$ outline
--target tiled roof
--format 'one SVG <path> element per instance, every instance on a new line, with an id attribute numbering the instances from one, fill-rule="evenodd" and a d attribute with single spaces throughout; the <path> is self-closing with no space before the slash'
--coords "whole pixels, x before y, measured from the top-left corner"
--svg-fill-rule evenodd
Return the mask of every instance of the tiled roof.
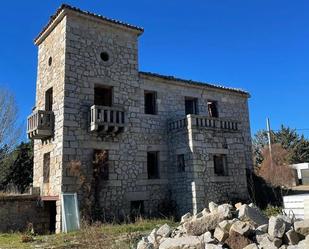
<path id="1" fill-rule="evenodd" d="M 160 78 L 166 80 L 175 81 L 184 83 L 189 84 L 201 86 L 218 89 L 225 90 L 247 95 L 249 98 L 250 96 L 249 92 L 242 90 L 242 89 L 227 87 L 215 84 L 210 84 L 208 83 L 195 81 L 184 79 L 179 78 L 172 76 L 161 75 L 156 73 L 146 72 L 139 72 L 140 76 L 141 75 Z"/>
<path id="2" fill-rule="evenodd" d="M 62 4 L 57 10 L 55 14 L 51 16 L 49 21 L 47 24 L 34 40 L 36 42 L 40 37 L 48 28 L 61 12 L 65 9 L 71 10 L 85 15 L 100 19 L 101 20 L 122 26 L 127 28 L 136 30 L 140 32 L 143 32 L 144 30 L 143 28 L 126 23 L 100 15 L 86 11 L 84 11 L 80 9 L 66 4 Z"/>

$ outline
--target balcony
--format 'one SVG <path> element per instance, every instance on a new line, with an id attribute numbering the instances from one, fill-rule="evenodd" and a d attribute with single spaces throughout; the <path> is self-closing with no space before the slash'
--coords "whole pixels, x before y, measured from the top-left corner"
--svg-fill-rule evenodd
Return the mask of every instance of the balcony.
<path id="1" fill-rule="evenodd" d="M 186 116 L 186 117 L 174 120 L 170 122 L 169 121 L 168 127 L 170 131 L 179 130 L 185 128 L 195 128 L 221 130 L 225 131 L 236 132 L 240 130 L 240 123 L 239 121 L 223 118 L 214 118 L 206 116 L 196 115 L 190 114 Z"/>
<path id="2" fill-rule="evenodd" d="M 39 110 L 35 111 L 28 117 L 27 122 L 27 132 L 29 139 L 45 139 L 53 136 L 54 130 L 54 115 L 53 111 L 48 111 Z"/>
<path id="3" fill-rule="evenodd" d="M 94 132 L 98 132 L 102 134 L 109 134 L 114 135 L 124 131 L 125 127 L 125 112 L 123 108 L 119 107 L 115 107 L 103 106 L 93 105 L 91 108 L 91 117 L 90 131 Z"/>

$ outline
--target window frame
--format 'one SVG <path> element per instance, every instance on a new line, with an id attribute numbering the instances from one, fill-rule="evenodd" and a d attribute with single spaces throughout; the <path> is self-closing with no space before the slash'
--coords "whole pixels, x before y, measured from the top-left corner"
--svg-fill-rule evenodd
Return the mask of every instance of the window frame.
<path id="1" fill-rule="evenodd" d="M 214 174 L 217 176 L 228 176 L 228 168 L 227 155 L 225 154 L 214 154 L 213 157 Z M 219 164 L 218 166 L 216 159 L 220 159 L 221 157 L 222 163 L 222 172 L 221 169 L 218 169 Z"/>
<path id="2" fill-rule="evenodd" d="M 148 90 L 144 90 L 144 114 L 151 115 L 156 115 L 158 114 L 157 101 L 157 93 L 156 91 Z M 149 94 L 153 94 L 152 105 L 151 107 L 147 108 L 148 102 L 146 100 L 146 95 L 148 95 Z M 151 111 L 148 110 L 152 109 L 151 110 Z"/>
<path id="3" fill-rule="evenodd" d="M 45 91 L 45 111 L 52 111 L 53 109 L 53 87 L 50 88 Z"/>
<path id="4" fill-rule="evenodd" d="M 50 174 L 51 158 L 51 153 L 49 152 L 43 154 L 43 183 L 49 183 L 50 181 Z"/>
<path id="5" fill-rule="evenodd" d="M 160 179 L 160 162 L 159 164 L 160 158 L 159 151 L 147 151 L 147 171 L 148 179 Z M 155 155 L 155 162 L 151 165 L 149 159 L 150 161 L 149 155 L 151 154 Z M 155 171 L 149 170 L 153 168 L 150 166 L 153 166 L 155 167 Z"/>
<path id="6" fill-rule="evenodd" d="M 218 101 L 211 100 L 207 100 L 207 105 L 208 113 L 209 117 L 215 118 L 219 118 L 219 114 Z M 214 113 L 216 114 L 214 116 L 211 106 L 213 105 L 215 109 Z"/>
<path id="7" fill-rule="evenodd" d="M 198 115 L 199 111 L 198 110 L 198 98 L 194 97 L 185 96 L 185 115 L 189 115 L 190 114 L 194 115 Z M 187 101 L 192 101 L 193 105 L 192 106 L 192 113 L 189 113 L 191 112 L 187 110 Z"/>
<path id="8" fill-rule="evenodd" d="M 185 165 L 186 167 L 185 159 L 185 155 L 183 154 L 177 154 L 177 158 L 176 159 L 178 172 L 183 173 L 181 172 L 185 172 Z"/>
<path id="9" fill-rule="evenodd" d="M 113 106 L 113 102 L 114 90 L 113 86 L 103 85 L 95 85 L 94 88 L 94 105 L 103 106 L 111 107 Z M 107 105 L 103 97 L 105 97 L 104 95 L 100 98 L 96 98 L 96 96 L 100 96 L 100 94 L 96 94 L 96 91 L 101 91 L 99 90 L 104 91 L 104 90 L 110 92 L 108 95 L 109 96 L 107 100 Z M 102 103 L 99 102 L 101 101 Z"/>

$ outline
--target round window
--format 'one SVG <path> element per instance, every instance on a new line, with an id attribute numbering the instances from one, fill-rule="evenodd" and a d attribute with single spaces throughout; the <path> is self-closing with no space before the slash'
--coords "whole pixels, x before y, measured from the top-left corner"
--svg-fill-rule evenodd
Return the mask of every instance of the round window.
<path id="1" fill-rule="evenodd" d="M 100 58 L 105 62 L 107 62 L 109 59 L 109 54 L 107 52 L 103 52 L 100 54 Z"/>

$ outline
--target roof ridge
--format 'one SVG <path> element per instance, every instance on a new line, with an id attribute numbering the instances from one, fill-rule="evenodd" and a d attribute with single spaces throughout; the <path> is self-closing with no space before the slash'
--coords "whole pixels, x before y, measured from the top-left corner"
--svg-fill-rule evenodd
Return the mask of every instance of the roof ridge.
<path id="1" fill-rule="evenodd" d="M 168 80 L 179 81 L 177 82 L 182 82 L 195 85 L 205 86 L 218 89 L 231 91 L 239 93 L 249 95 L 250 97 L 250 93 L 249 92 L 239 88 L 226 87 L 224 86 L 211 83 L 202 82 L 189 79 L 186 79 L 175 77 L 176 76 L 157 74 L 159 73 L 147 72 L 139 71 L 139 73 L 147 76 L 151 76 L 160 78 Z"/>
<path id="2" fill-rule="evenodd" d="M 143 32 L 145 30 L 141 27 L 137 26 L 126 23 L 119 20 L 113 19 L 114 18 L 109 18 L 105 16 L 88 11 L 83 10 L 79 8 L 72 6 L 68 4 L 63 3 L 50 18 L 48 22 L 43 28 L 42 30 L 37 36 L 34 40 L 34 42 L 36 42 L 48 28 L 52 23 L 58 16 L 61 12 L 62 10 L 66 9 L 74 11 L 79 13 L 97 18 L 114 24 L 120 25 L 124 27 L 140 31 L 141 32 Z"/>

